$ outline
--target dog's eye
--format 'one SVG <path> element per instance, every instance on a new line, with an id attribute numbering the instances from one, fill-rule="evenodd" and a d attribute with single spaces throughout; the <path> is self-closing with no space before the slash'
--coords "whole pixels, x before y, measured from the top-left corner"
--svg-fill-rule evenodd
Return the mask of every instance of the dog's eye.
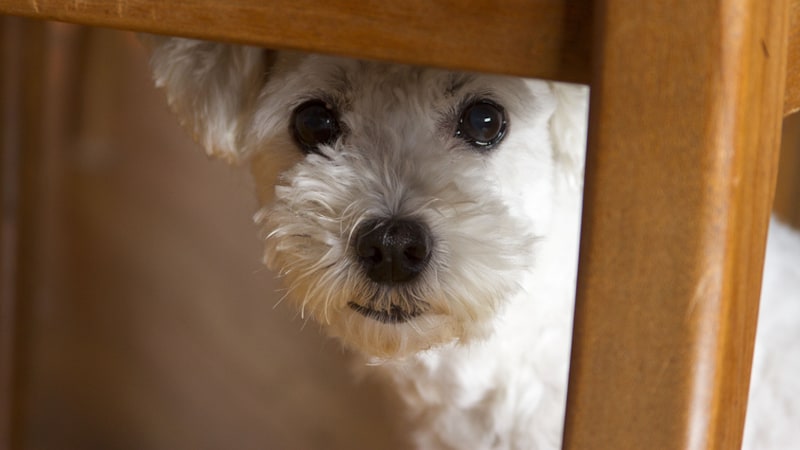
<path id="1" fill-rule="evenodd" d="M 339 137 L 341 131 L 336 114 L 326 103 L 320 100 L 310 100 L 298 106 L 293 113 L 291 125 L 291 129 L 294 139 L 304 152 L 309 153 L 317 151 L 317 147 L 322 144 L 331 144 Z"/>
<path id="2" fill-rule="evenodd" d="M 468 104 L 464 109 L 461 114 L 455 136 L 464 140 L 469 144 L 480 149 L 489 149 L 501 141 L 505 134 L 507 123 L 505 112 L 501 106 L 491 101 L 485 99 L 481 99 Z"/>

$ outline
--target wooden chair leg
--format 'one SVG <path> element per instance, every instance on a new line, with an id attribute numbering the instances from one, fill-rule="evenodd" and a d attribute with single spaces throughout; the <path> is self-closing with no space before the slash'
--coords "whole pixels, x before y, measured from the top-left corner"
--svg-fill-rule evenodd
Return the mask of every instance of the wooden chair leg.
<path id="1" fill-rule="evenodd" d="M 741 443 L 767 227 L 776 174 L 786 64 L 787 0 L 725 0 L 713 2 L 600 0 L 595 7 L 595 61 L 581 256 L 564 449 L 608 448 L 615 449 L 738 448 Z"/>
<path id="2" fill-rule="evenodd" d="M 25 431 L 32 378 L 28 370 L 29 362 L 36 350 L 34 339 L 35 323 L 46 302 L 57 298 L 57 235 L 63 227 L 61 208 L 63 161 L 66 156 L 66 135 L 75 117 L 75 82 L 79 63 L 80 29 L 71 25 L 50 23 L 0 16 L 0 191 L 2 202 L 0 236 L 0 449 L 25 448 Z"/>

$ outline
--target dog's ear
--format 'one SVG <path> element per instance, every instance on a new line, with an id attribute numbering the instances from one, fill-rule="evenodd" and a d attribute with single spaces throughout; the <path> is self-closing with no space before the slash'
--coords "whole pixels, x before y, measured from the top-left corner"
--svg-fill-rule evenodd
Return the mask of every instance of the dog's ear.
<path id="1" fill-rule="evenodd" d="M 207 153 L 233 163 L 238 162 L 242 157 L 242 146 L 260 90 L 264 85 L 269 62 L 273 57 L 273 53 L 261 48 L 179 38 L 147 35 L 141 37 L 151 52 L 151 65 L 156 85 L 165 89 L 169 105 L 178 116 L 180 121 L 192 134 L 196 141 L 204 147 Z"/>
<path id="2" fill-rule="evenodd" d="M 554 146 L 554 157 L 559 173 L 565 174 L 569 183 L 578 187 L 582 187 L 583 183 L 588 122 L 589 92 L 588 86 L 563 83 L 550 83 L 556 99 L 556 108 L 550 121 L 551 138 Z"/>

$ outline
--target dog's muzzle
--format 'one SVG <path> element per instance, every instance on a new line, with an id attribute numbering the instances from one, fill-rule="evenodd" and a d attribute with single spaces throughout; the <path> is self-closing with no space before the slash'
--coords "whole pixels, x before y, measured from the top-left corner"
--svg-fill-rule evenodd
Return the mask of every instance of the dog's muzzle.
<path id="1" fill-rule="evenodd" d="M 423 224 L 414 220 L 392 219 L 384 220 L 374 219 L 363 224 L 356 230 L 354 242 L 355 253 L 365 275 L 374 282 L 388 287 L 392 287 L 413 281 L 424 271 L 428 264 L 433 250 L 433 241 L 430 230 Z M 364 316 L 386 323 L 403 323 L 415 317 L 423 312 L 427 304 L 406 304 L 402 307 L 394 304 L 386 308 L 375 308 L 372 301 L 366 305 L 350 302 L 349 307 Z"/>

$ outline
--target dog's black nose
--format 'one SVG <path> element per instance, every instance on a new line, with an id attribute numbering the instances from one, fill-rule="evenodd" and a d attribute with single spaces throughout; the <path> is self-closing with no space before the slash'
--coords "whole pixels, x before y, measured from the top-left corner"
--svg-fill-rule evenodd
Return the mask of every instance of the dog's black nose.
<path id="1" fill-rule="evenodd" d="M 433 245 L 430 231 L 426 226 L 418 222 L 409 220 L 391 219 L 387 220 L 371 220 L 363 224 L 357 229 L 355 239 L 355 251 L 368 277 L 373 281 L 385 284 L 403 283 L 411 280 L 421 273 L 429 261 Z"/>

